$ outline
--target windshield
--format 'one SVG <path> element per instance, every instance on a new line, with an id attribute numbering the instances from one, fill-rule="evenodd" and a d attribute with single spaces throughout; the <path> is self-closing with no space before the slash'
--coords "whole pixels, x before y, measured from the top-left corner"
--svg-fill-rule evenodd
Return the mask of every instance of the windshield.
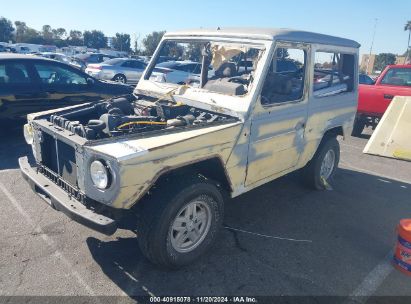
<path id="1" fill-rule="evenodd" d="M 230 95 L 245 95 L 250 91 L 258 61 L 261 57 L 263 46 L 259 46 L 234 43 L 207 41 L 182 41 L 166 40 L 162 45 L 161 49 L 155 60 L 154 66 L 147 74 L 145 78 L 155 82 L 182 85 L 187 85 L 193 87 L 199 87 L 214 92 Z"/>

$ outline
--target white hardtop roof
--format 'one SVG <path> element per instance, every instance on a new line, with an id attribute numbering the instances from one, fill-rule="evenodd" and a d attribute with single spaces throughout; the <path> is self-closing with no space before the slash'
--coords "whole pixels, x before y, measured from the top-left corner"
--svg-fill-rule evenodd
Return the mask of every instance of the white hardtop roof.
<path id="1" fill-rule="evenodd" d="M 353 40 L 322 34 L 298 30 L 278 28 L 245 28 L 220 28 L 214 29 L 206 28 L 181 30 L 177 31 L 167 32 L 164 36 L 168 38 L 182 36 L 200 37 L 202 36 L 229 37 L 264 40 L 281 40 L 293 42 L 301 42 L 323 44 L 341 46 L 346 47 L 359 48 L 360 44 Z"/>

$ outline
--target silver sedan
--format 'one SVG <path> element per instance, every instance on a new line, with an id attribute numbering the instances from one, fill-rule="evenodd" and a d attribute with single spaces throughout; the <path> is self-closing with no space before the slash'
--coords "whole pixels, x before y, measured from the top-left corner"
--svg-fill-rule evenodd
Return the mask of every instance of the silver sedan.
<path id="1" fill-rule="evenodd" d="M 101 63 L 93 64 L 89 64 L 84 72 L 98 79 L 105 80 L 111 80 L 123 83 L 132 84 L 137 84 L 142 74 L 145 69 L 147 64 L 141 60 L 126 58 L 116 58 L 105 61 Z"/>

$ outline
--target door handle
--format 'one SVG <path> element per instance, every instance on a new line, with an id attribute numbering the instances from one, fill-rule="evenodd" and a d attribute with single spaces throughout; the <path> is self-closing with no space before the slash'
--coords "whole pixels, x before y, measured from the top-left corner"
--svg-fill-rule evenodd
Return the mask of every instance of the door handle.
<path id="1" fill-rule="evenodd" d="M 389 94 L 384 94 L 384 99 L 389 99 L 390 100 L 394 98 L 394 96 Z"/>

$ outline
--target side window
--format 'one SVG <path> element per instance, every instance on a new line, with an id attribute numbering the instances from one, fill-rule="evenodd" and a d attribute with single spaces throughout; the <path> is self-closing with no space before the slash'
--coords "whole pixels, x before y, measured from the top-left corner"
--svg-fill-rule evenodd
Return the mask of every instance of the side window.
<path id="1" fill-rule="evenodd" d="M 147 65 L 147 64 L 143 62 L 139 62 L 138 60 L 137 65 L 139 69 L 144 69 L 142 70 L 146 69 Z"/>
<path id="2" fill-rule="evenodd" d="M 397 68 L 391 68 L 385 75 L 383 79 L 381 80 L 381 84 L 393 85 L 398 86 L 411 86 L 411 69 Z"/>
<path id="3" fill-rule="evenodd" d="M 304 82 L 306 66 L 306 53 L 303 49 L 289 48 L 277 48 L 275 55 L 273 59 L 264 83 L 261 95 L 261 100 L 262 104 L 274 104 L 283 102 L 300 100 L 303 96 L 304 88 Z"/>
<path id="4" fill-rule="evenodd" d="M 91 54 L 88 58 L 88 60 L 87 58 L 88 63 L 97 63 L 101 62 L 99 55 L 93 54 Z"/>
<path id="5" fill-rule="evenodd" d="M 0 64 L 0 84 L 4 83 L 9 84 L 16 84 L 18 85 L 30 83 L 30 79 L 26 68 L 25 65 L 16 63 L 4 63 Z"/>
<path id="6" fill-rule="evenodd" d="M 145 64 L 139 61 L 132 61 L 132 67 L 138 69 L 145 69 L 146 65 L 145 67 Z"/>
<path id="7" fill-rule="evenodd" d="M 314 73 L 314 81 L 313 86 L 314 96 L 318 97 L 322 97 L 339 94 L 347 92 L 351 92 L 354 88 L 355 57 L 351 54 L 346 54 L 334 52 L 315 52 Z"/>
<path id="8" fill-rule="evenodd" d="M 54 85 L 86 85 L 87 81 L 85 77 L 69 69 L 67 69 L 59 65 L 45 64 L 33 64 L 43 84 Z"/>
<path id="9" fill-rule="evenodd" d="M 131 62 L 129 61 L 124 61 L 121 65 L 122 67 L 127 68 L 131 68 Z"/>

